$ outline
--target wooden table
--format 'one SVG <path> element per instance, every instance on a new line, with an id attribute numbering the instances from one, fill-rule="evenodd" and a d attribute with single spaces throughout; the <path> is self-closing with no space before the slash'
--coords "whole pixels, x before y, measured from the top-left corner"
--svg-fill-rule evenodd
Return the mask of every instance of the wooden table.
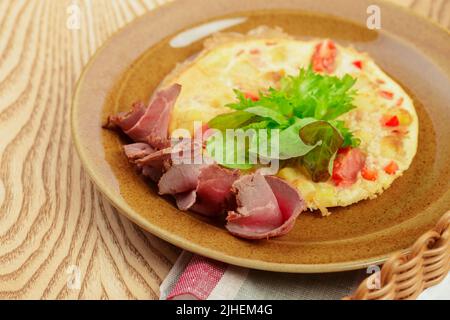
<path id="1" fill-rule="evenodd" d="M 180 250 L 142 230 L 122 216 L 95 189 L 81 166 L 71 142 L 69 119 L 70 102 L 76 82 L 84 66 L 98 47 L 119 28 L 167 0 L 0 0 L 0 267 L 0 298 L 67 299 L 126 299 L 130 298 L 155 299 L 159 297 L 159 286 L 178 256 Z M 450 28 L 450 0 L 392 0 L 415 11 L 430 17 L 445 27 Z M 73 3 L 77 3 L 81 11 L 81 28 L 75 32 L 66 27 Z"/>

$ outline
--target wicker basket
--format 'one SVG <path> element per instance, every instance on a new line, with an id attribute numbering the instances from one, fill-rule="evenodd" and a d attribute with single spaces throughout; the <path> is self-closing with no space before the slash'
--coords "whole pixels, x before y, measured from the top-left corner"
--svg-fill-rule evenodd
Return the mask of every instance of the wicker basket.
<path id="1" fill-rule="evenodd" d="M 407 252 L 400 252 L 395 254 L 385 263 L 380 271 L 373 274 L 364 280 L 357 289 L 354 294 L 343 299 L 348 300 L 352 300 L 415 299 L 424 289 L 437 284 L 445 278 L 450 269 L 450 210 L 442 217 L 434 228 L 421 236 Z"/>

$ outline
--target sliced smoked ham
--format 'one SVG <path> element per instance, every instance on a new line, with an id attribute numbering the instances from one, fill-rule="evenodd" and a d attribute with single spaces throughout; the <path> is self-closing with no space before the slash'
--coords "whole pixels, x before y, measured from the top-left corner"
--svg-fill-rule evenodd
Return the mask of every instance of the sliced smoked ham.
<path id="1" fill-rule="evenodd" d="M 143 158 L 154 153 L 155 151 L 151 146 L 146 143 L 134 143 L 132 144 L 124 145 L 123 147 L 125 154 L 130 161 L 138 160 Z"/>
<path id="2" fill-rule="evenodd" d="M 163 173 L 164 165 L 164 163 L 158 164 L 160 163 L 156 163 L 153 165 L 147 165 L 142 167 L 142 172 L 141 170 L 142 175 L 146 177 L 151 179 L 153 182 L 157 183 L 160 179 Z"/>
<path id="3" fill-rule="evenodd" d="M 202 153 L 202 143 L 198 142 L 188 139 L 184 139 L 177 143 L 173 142 L 171 146 L 159 150 L 149 154 L 135 162 L 140 165 L 146 165 L 147 163 L 151 163 L 157 159 L 162 158 L 175 160 L 176 163 L 197 163 L 196 160 L 200 163 L 202 159 L 201 157 Z"/>
<path id="4" fill-rule="evenodd" d="M 236 236 L 249 239 L 261 239 L 284 235 L 291 230 L 297 217 L 306 207 L 304 200 L 303 200 L 294 188 L 284 181 L 274 176 L 263 176 L 259 174 L 243 176 L 233 184 L 233 189 L 236 194 L 237 209 L 228 213 L 226 228 L 231 233 Z"/>
<path id="5" fill-rule="evenodd" d="M 137 102 L 132 105 L 131 111 L 127 112 L 122 112 L 116 115 L 109 116 L 106 125 L 103 127 L 113 129 L 118 127 L 125 132 L 133 127 L 139 120 L 144 114 L 146 110 L 146 108 L 143 102 Z"/>
<path id="6" fill-rule="evenodd" d="M 160 180 L 158 184 L 160 194 L 163 195 L 167 194 L 174 195 L 194 190 L 197 188 L 199 179 L 200 171 L 203 165 L 186 164 L 172 165 L 163 175 Z"/>
<path id="7" fill-rule="evenodd" d="M 128 144 L 123 146 L 124 152 L 130 162 L 136 164 L 136 167 L 141 170 L 140 172 L 145 176 L 156 182 L 158 182 L 164 170 L 167 165 L 166 162 L 170 159 L 159 151 L 161 150 L 156 151 L 156 150 L 146 143 L 137 142 L 139 143 Z M 147 159 L 151 156 L 151 160 L 147 160 L 145 163 L 141 164 L 142 159 Z"/>
<path id="8" fill-rule="evenodd" d="M 224 213 L 235 206 L 235 198 L 232 192 L 232 184 L 239 178 L 239 174 L 238 170 L 232 170 L 223 168 L 216 164 L 212 164 L 202 168 L 199 177 L 199 181 L 196 190 L 196 201 L 191 210 L 207 216 L 216 216 Z"/>
<path id="9" fill-rule="evenodd" d="M 195 203 L 197 198 L 196 191 L 195 189 L 193 190 L 182 193 L 180 193 L 173 195 L 176 201 L 177 206 L 180 210 L 185 211 L 189 210 Z"/>
<path id="10" fill-rule="evenodd" d="M 145 109 L 142 103 L 135 103 L 131 111 L 127 113 L 121 113 L 109 117 L 106 127 L 120 127 L 134 142 L 146 142 L 154 148 L 161 149 L 169 146 L 168 130 L 171 112 L 182 87 L 178 84 L 174 84 L 166 88 L 156 92 L 150 101 L 149 106 Z"/>
<path id="11" fill-rule="evenodd" d="M 173 165 L 161 178 L 158 184 L 160 194 L 170 194 L 174 196 L 180 210 L 191 210 L 204 215 L 211 216 L 217 216 L 222 214 L 228 210 L 234 203 L 234 196 L 231 189 L 234 182 L 239 176 L 238 171 L 222 168 L 216 164 L 203 164 L 199 165 L 191 164 L 181 164 L 179 165 Z"/>
<path id="12" fill-rule="evenodd" d="M 260 239 L 283 235 L 291 230 L 297 217 L 305 208 L 305 204 L 295 189 L 279 178 L 272 176 L 264 176 L 258 173 L 241 176 L 239 170 L 233 170 L 222 167 L 212 161 L 203 162 L 199 164 L 186 163 L 186 159 L 194 160 L 202 151 L 203 143 L 187 140 L 171 145 L 168 132 L 170 115 L 181 88 L 177 83 L 165 89 L 156 92 L 147 108 L 141 103 L 135 103 L 130 112 L 122 113 L 109 117 L 106 128 L 119 128 L 135 142 L 124 146 L 124 152 L 127 157 L 140 171 L 145 176 L 158 183 L 159 193 L 163 195 L 169 194 L 174 197 L 179 210 L 189 210 L 211 217 L 221 216 L 228 211 L 226 228 L 235 236 L 250 239 Z"/>

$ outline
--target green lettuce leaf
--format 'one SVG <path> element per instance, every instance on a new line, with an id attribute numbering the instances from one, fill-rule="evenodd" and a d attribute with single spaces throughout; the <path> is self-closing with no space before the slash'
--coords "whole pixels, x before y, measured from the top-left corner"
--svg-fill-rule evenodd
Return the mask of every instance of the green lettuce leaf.
<path id="1" fill-rule="evenodd" d="M 361 141 L 360 140 L 360 139 L 355 137 L 351 131 L 346 127 L 345 126 L 345 122 L 340 120 L 333 120 L 328 122 L 333 125 L 340 133 L 344 140 L 344 144 L 343 142 L 342 148 L 348 147 L 352 147 L 354 148 L 359 146 Z"/>
<path id="2" fill-rule="evenodd" d="M 253 137 L 248 137 L 243 140 L 245 141 L 239 141 L 237 137 L 233 136 L 233 139 L 227 140 L 230 138 L 226 135 L 221 136 L 224 139 L 216 139 L 216 135 L 212 135 L 206 142 L 206 146 L 205 150 L 207 154 L 211 157 L 219 164 L 225 167 L 233 169 L 249 170 L 255 166 L 255 164 L 250 163 L 249 150 L 250 141 Z M 239 154 L 242 158 L 243 155 L 243 159 L 238 158 Z"/>
<path id="3" fill-rule="evenodd" d="M 259 117 L 254 114 L 243 111 L 237 111 L 235 112 L 222 114 L 215 117 L 208 122 L 208 127 L 211 128 L 217 129 L 221 131 L 225 131 L 227 129 L 235 129 L 243 127 L 254 122 L 257 122 L 261 120 Z"/>
<path id="4" fill-rule="evenodd" d="M 228 129 L 254 129 L 256 133 L 245 147 L 246 156 L 256 154 L 262 157 L 274 156 L 269 150 L 259 150 L 261 145 L 271 146 L 272 140 L 272 130 L 277 128 L 277 135 L 279 152 L 278 159 L 282 160 L 294 158 L 299 158 L 311 176 L 314 181 L 326 181 L 330 176 L 333 165 L 334 158 L 338 149 L 344 147 L 358 147 L 360 142 L 346 126 L 344 121 L 337 119 L 356 107 L 352 104 L 356 91 L 352 88 L 357 80 L 348 75 L 339 77 L 315 73 L 311 68 L 301 69 L 297 76 L 287 76 L 281 79 L 279 89 L 270 88 L 263 92 L 259 92 L 259 99 L 255 101 L 246 97 L 245 93 L 234 89 L 237 101 L 226 106 L 237 111 L 215 117 L 208 123 L 209 127 L 224 131 Z M 237 150 L 223 150 L 230 154 L 218 162 L 228 167 L 248 169 L 253 165 L 232 164 L 232 160 Z M 267 129 L 268 134 L 259 130 Z"/>
<path id="5" fill-rule="evenodd" d="M 317 144 L 315 143 L 311 145 L 306 144 L 299 136 L 300 129 L 309 124 L 318 121 L 312 118 L 306 118 L 304 119 L 299 119 L 293 124 L 289 127 L 280 132 L 279 139 L 279 149 L 280 159 L 288 159 L 293 158 L 300 157 L 305 155 L 315 148 Z"/>
<path id="6" fill-rule="evenodd" d="M 302 164 L 310 174 L 313 181 L 316 182 L 323 182 L 328 180 L 331 177 L 332 163 L 338 150 L 343 146 L 344 139 L 336 128 L 326 121 L 317 121 L 306 125 L 300 129 L 299 134 L 301 139 L 308 145 L 317 145 L 314 149 L 301 158 L 301 162 Z"/>
<path id="7" fill-rule="evenodd" d="M 334 76 L 324 75 L 313 72 L 311 68 L 307 69 L 301 69 L 297 76 L 290 76 L 286 77 L 281 80 L 281 91 L 283 91 L 293 106 L 293 111 L 296 116 L 300 118 L 312 117 L 318 120 L 332 120 L 349 111 L 355 108 L 352 103 L 356 90 L 350 90 L 357 80 L 348 75 L 341 78 Z"/>
<path id="8" fill-rule="evenodd" d="M 263 107 L 264 106 L 256 106 L 245 109 L 245 113 L 246 112 L 265 118 L 272 120 L 281 126 L 285 126 L 289 123 L 288 119 L 282 114 L 276 110 L 271 109 Z"/>

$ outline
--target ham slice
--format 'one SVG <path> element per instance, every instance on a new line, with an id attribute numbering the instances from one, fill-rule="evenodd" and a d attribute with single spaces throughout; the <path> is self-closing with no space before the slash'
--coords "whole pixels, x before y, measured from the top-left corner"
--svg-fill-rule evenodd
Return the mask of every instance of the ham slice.
<path id="1" fill-rule="evenodd" d="M 125 145 L 123 147 L 125 154 L 130 161 L 132 161 L 140 159 L 152 154 L 156 152 L 155 151 L 151 146 L 146 143 L 135 143 L 131 144 Z"/>
<path id="2" fill-rule="evenodd" d="M 169 194 L 174 195 L 191 191 L 197 188 L 199 179 L 200 171 L 203 165 L 185 164 L 178 164 L 170 167 L 167 172 L 165 172 L 158 183 L 159 191 L 161 195 Z"/>
<path id="3" fill-rule="evenodd" d="M 125 132 L 133 127 L 139 120 L 144 114 L 146 110 L 144 103 L 140 102 L 137 102 L 132 105 L 131 111 L 127 112 L 122 112 L 116 115 L 109 116 L 105 126 L 103 127 L 113 129 L 117 127 L 121 129 Z"/>
<path id="4" fill-rule="evenodd" d="M 133 127 L 125 132 L 129 136 L 136 141 L 147 141 L 153 148 L 159 148 L 168 147 L 168 128 L 172 109 L 181 90 L 181 86 L 178 84 L 174 84 L 169 87 L 156 93 L 152 99 L 145 113 Z"/>
<path id="5" fill-rule="evenodd" d="M 270 176 L 264 176 L 257 174 L 244 176 L 238 180 L 233 185 L 233 189 L 236 194 L 237 209 L 228 213 L 226 229 L 231 233 L 236 236 L 249 239 L 261 239 L 284 235 L 292 229 L 298 216 L 306 207 L 304 200 L 303 200 L 294 188 L 284 181 L 276 177 Z"/>
<path id="6" fill-rule="evenodd" d="M 166 162 L 168 161 L 168 158 L 161 154 L 161 152 L 154 149 L 146 143 L 139 143 L 128 144 L 123 146 L 124 152 L 130 162 L 134 163 L 138 169 L 141 169 L 141 173 L 145 176 L 156 182 L 158 182 L 166 166 Z M 151 161 L 146 161 L 145 163 L 141 164 L 142 159 L 147 159 L 151 157 Z"/>
<path id="7" fill-rule="evenodd" d="M 232 192 L 232 185 L 239 177 L 239 171 L 226 169 L 215 164 L 202 168 L 199 177 L 198 184 L 196 190 L 196 201 L 191 208 L 192 211 L 208 216 L 214 216 L 221 215 L 231 208 L 235 207 L 235 198 Z"/>
<path id="8" fill-rule="evenodd" d="M 172 152 L 172 147 L 170 147 L 163 149 L 159 150 L 149 153 L 135 161 L 137 165 L 141 166 L 152 165 L 153 163 L 165 160 L 169 160 L 171 156 Z"/>
<path id="9" fill-rule="evenodd" d="M 197 197 L 195 188 L 194 190 L 182 193 L 176 194 L 174 196 L 177 206 L 180 210 L 187 211 L 195 204 Z"/>
<path id="10" fill-rule="evenodd" d="M 179 210 L 191 210 L 207 216 L 218 216 L 230 209 L 234 202 L 234 196 L 231 189 L 234 181 L 238 179 L 239 175 L 238 171 L 222 168 L 215 164 L 210 165 L 204 164 L 199 165 L 191 164 L 182 164 L 178 165 L 173 165 L 161 178 L 158 185 L 160 194 L 170 194 L 175 197 Z"/>
<path id="11" fill-rule="evenodd" d="M 156 150 L 146 143 L 141 142 L 125 145 L 123 147 L 126 155 L 130 162 L 134 163 L 137 167 L 142 169 L 142 174 L 150 178 L 157 183 L 165 171 L 169 171 L 161 183 L 161 194 L 174 194 L 185 191 L 175 190 L 167 191 L 166 186 L 171 186 L 171 179 L 176 179 L 177 182 L 185 180 L 184 173 L 188 175 L 199 168 L 195 165 L 172 166 L 171 161 L 173 155 L 181 153 L 178 159 L 193 160 L 196 152 L 200 152 L 201 148 L 198 144 L 191 141 L 185 140 L 174 146 L 159 150 Z M 198 181 L 198 173 L 191 178 L 193 179 L 192 186 L 186 189 L 187 190 L 195 189 Z M 181 176 L 177 178 L 177 174 L 181 174 Z M 177 188 L 176 185 L 171 187 Z"/>
<path id="12" fill-rule="evenodd" d="M 189 139 L 185 139 L 174 145 L 165 148 L 149 154 L 142 158 L 136 162 L 140 165 L 146 165 L 147 163 L 151 163 L 157 159 L 162 158 L 167 159 L 171 159 L 175 160 L 179 163 L 195 163 L 196 157 L 199 157 L 201 161 L 202 149 L 202 144 L 196 142 Z"/>
<path id="13" fill-rule="evenodd" d="M 160 163 L 156 163 L 152 166 L 153 165 L 147 165 L 142 167 L 142 175 L 146 177 L 151 179 L 152 181 L 157 183 L 160 179 L 163 173 L 164 164 L 163 163 L 159 164 Z"/>
<path id="14" fill-rule="evenodd" d="M 134 104 L 131 111 L 127 113 L 119 113 L 118 115 L 110 116 L 106 125 L 107 128 L 117 127 L 121 128 L 134 142 L 145 142 L 155 149 L 161 149 L 169 146 L 168 134 L 168 130 L 171 112 L 178 96 L 181 90 L 181 85 L 177 84 L 173 84 L 167 88 L 156 92 L 152 98 L 148 107 L 144 108 L 143 104 L 140 102 Z"/>

